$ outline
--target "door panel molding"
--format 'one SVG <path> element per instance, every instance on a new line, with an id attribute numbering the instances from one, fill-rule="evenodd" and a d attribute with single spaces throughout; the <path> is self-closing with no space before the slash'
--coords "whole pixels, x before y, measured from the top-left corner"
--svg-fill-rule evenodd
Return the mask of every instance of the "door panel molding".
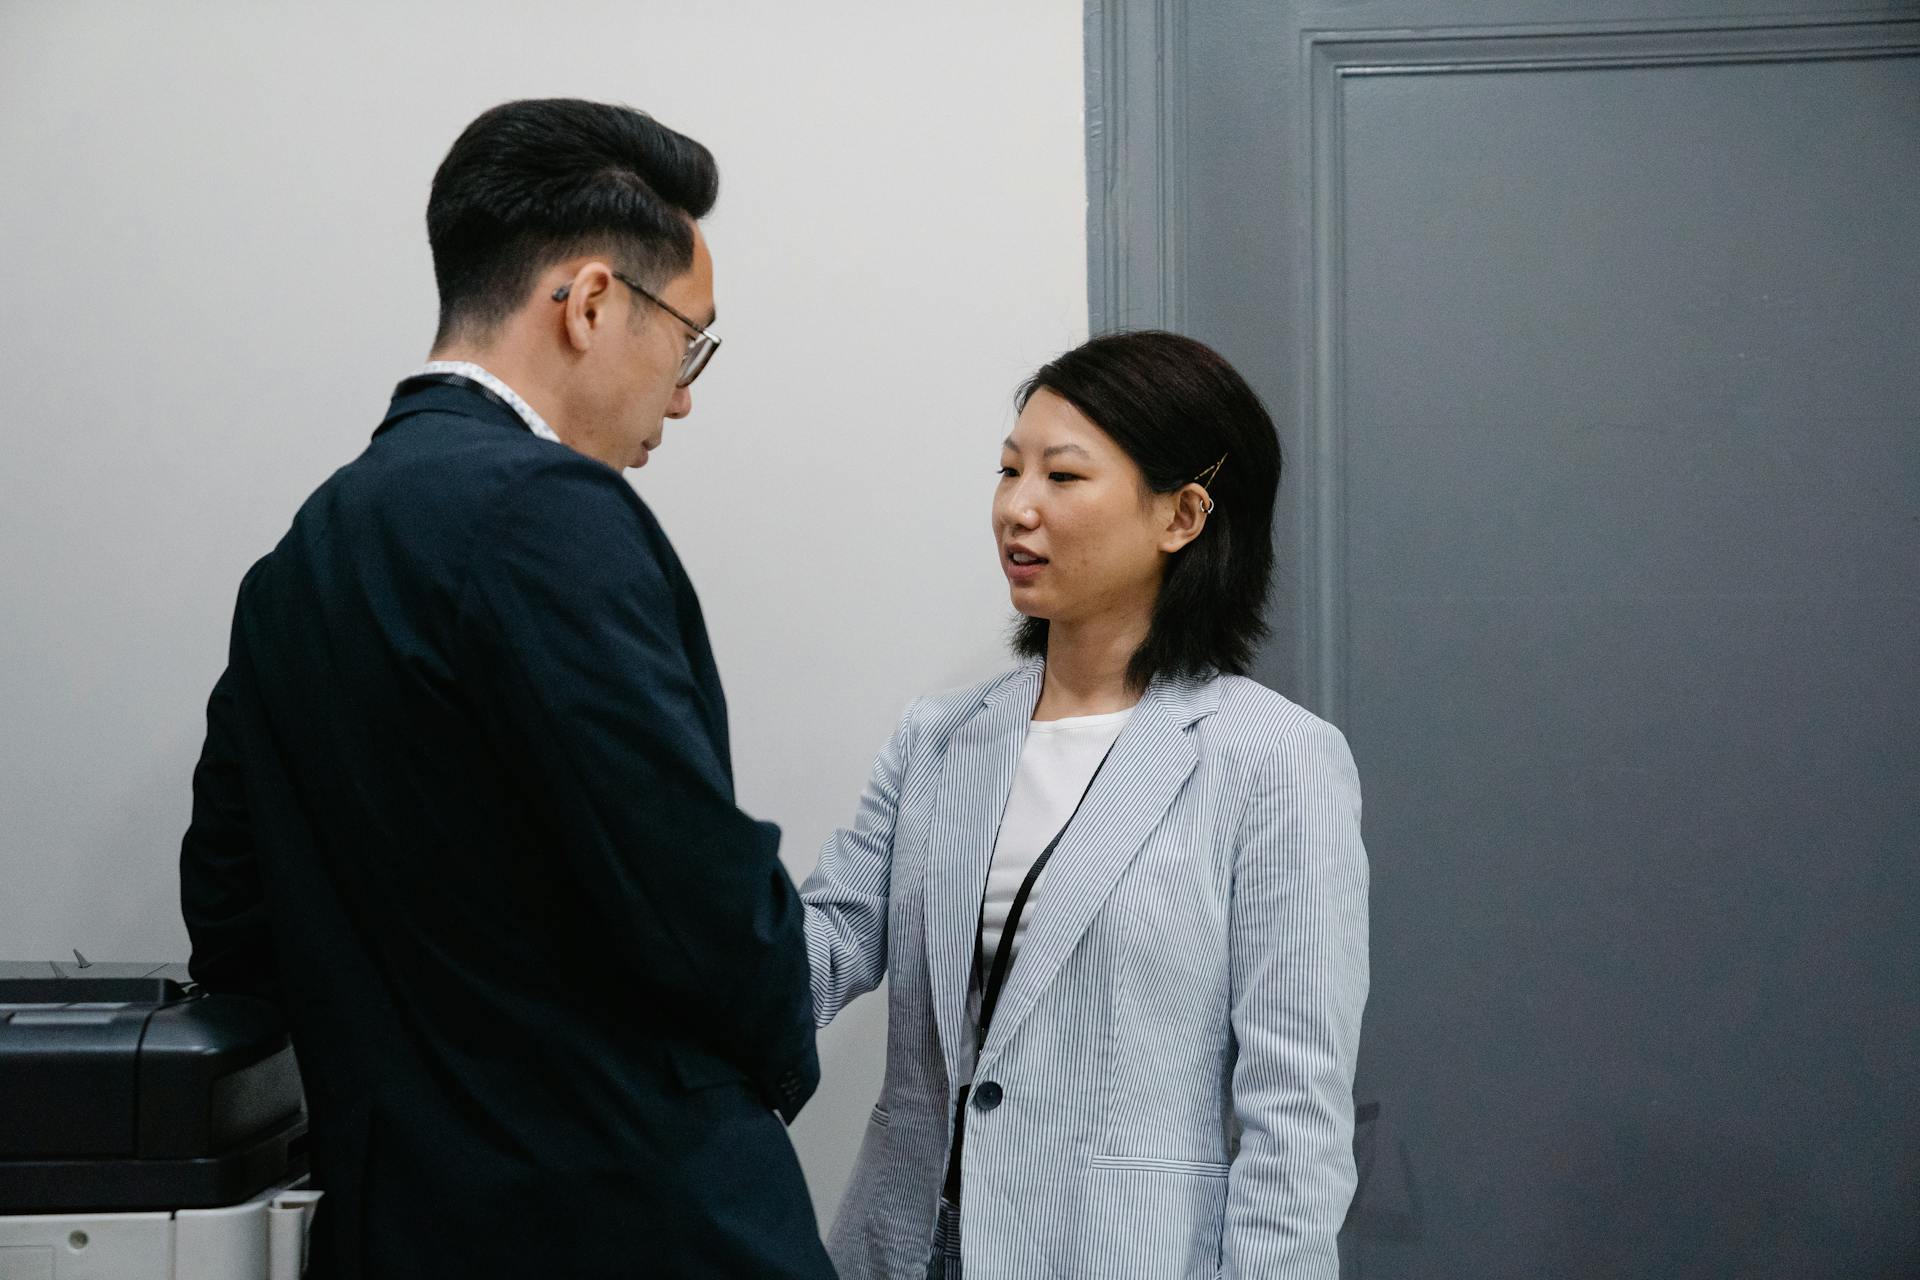
<path id="1" fill-rule="evenodd" d="M 1185 148 L 1186 5 L 1182 0 L 1087 0 L 1084 11 L 1089 322 L 1094 335 L 1126 328 L 1181 328 L 1185 318 L 1186 178 Z"/>
<path id="2" fill-rule="evenodd" d="M 1301 79 L 1307 86 L 1305 127 L 1310 136 L 1310 227 L 1300 272 L 1311 282 L 1303 397 L 1309 407 L 1307 482 L 1300 491 L 1300 592 L 1297 619 L 1277 619 L 1276 631 L 1292 621 L 1310 702 L 1321 715 L 1343 724 L 1347 706 L 1346 491 L 1343 334 L 1345 302 L 1343 247 L 1345 144 L 1343 117 L 1347 85 L 1366 78 L 1818 61 L 1920 56 L 1920 20 L 1879 15 L 1873 17 L 1573 24 L 1432 30 L 1310 30 L 1302 33 Z M 1178 260 L 1162 254 L 1163 271 Z"/>

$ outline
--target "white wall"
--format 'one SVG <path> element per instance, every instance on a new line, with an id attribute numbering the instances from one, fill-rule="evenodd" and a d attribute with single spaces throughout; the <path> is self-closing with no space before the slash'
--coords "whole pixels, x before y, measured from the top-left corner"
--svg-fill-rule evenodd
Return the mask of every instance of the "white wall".
<path id="1" fill-rule="evenodd" d="M 763 0 L 722 3 L 264 3 L 260 0 L 0 0 L 0 957 L 185 958 L 173 869 L 207 690 L 220 669 L 233 589 L 313 487 L 362 448 L 395 382 L 426 353 L 436 309 L 422 217 L 430 174 L 458 130 L 484 107 L 518 96 L 570 95 L 631 102 L 709 144 L 722 164 L 723 198 L 709 224 L 726 345 L 641 483 L 699 584 L 730 699 L 741 802 L 786 828 L 785 859 L 799 878 L 830 828 L 848 817 L 870 761 L 909 696 L 996 670 L 1008 611 L 987 533 L 987 504 L 1011 389 L 1034 365 L 1086 333 L 1079 0 Z M 826 1083 L 795 1131 L 823 1216 L 836 1205 L 879 1074 L 885 1010 L 870 997 L 822 1038 Z"/>

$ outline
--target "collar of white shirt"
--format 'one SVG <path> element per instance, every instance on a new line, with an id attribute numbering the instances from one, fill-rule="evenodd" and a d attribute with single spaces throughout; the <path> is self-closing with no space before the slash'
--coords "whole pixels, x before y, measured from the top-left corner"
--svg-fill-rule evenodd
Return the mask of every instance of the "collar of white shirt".
<path id="1" fill-rule="evenodd" d="M 430 361 L 413 372 L 409 377 L 444 374 L 452 374 L 472 380 L 496 395 L 512 408 L 536 437 L 556 443 L 562 443 L 546 421 L 529 404 L 501 379 L 483 367 L 473 362 L 438 360 Z"/>

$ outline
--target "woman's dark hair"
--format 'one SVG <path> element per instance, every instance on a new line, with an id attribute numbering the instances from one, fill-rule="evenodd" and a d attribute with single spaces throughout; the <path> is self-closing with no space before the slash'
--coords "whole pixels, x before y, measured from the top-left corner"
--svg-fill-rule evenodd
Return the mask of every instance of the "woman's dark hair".
<path id="1" fill-rule="evenodd" d="M 511 101 L 481 114 L 460 135 L 435 173 L 427 211 L 428 231 L 440 301 L 439 342 L 459 332 L 485 334 L 519 308 L 541 270 L 576 253 L 603 252 L 616 259 L 616 265 L 652 287 L 686 270 L 693 260 L 692 222 L 705 216 L 717 198 L 719 172 L 708 149 L 632 108 L 573 99 Z"/>
<path id="2" fill-rule="evenodd" d="M 1145 639 L 1129 663 L 1128 680 L 1140 688 L 1158 673 L 1201 676 L 1216 672 L 1244 674 L 1266 629 L 1263 615 L 1273 561 L 1272 515 L 1283 464 L 1272 419 L 1253 390 L 1225 359 L 1204 344 L 1170 332 L 1147 330 L 1097 337 L 1042 366 L 1016 393 L 1017 410 L 1043 389 L 1063 398 L 1116 442 L 1140 469 L 1149 491 L 1168 494 L 1199 478 L 1224 457 L 1218 471 L 1203 482 L 1216 505 L 1202 534 L 1172 557 Z M 1013 648 L 1022 656 L 1045 655 L 1049 623 L 1043 618 L 1022 617 L 1015 626 Z"/>

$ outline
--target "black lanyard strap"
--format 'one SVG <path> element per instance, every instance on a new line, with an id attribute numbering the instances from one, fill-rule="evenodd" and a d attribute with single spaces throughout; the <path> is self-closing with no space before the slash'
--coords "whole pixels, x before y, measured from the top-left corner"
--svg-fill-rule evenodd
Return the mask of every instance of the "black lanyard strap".
<path id="1" fill-rule="evenodd" d="M 1017 890 L 995 952 L 982 993 L 980 1013 L 976 1030 L 975 1052 L 984 1045 L 993 1014 L 1010 969 L 1015 938 L 1026 906 L 1041 873 L 1077 816 L 1112 751 L 1111 744 L 1093 772 L 1073 810 L 1058 832 L 1036 858 Z M 976 929 L 975 976 L 976 981 L 983 949 L 985 895 L 983 886 L 981 919 Z"/>
<path id="2" fill-rule="evenodd" d="M 1113 749 L 1110 744 L 1064 824 L 1036 858 L 1016 892 L 982 991 L 980 1014 L 976 1025 L 975 1056 L 984 1045 L 993 1014 L 1010 969 L 1015 937 L 1025 908 L 1042 871 L 1077 816 Z M 944 1189 L 945 1198 L 957 1206 L 960 1198 L 961 1156 L 970 1086 L 963 1086 L 958 1092 L 950 1154 Z M 984 903 L 985 894 L 983 885 L 981 917 L 976 927 L 974 981 L 978 980 L 983 955 Z"/>

